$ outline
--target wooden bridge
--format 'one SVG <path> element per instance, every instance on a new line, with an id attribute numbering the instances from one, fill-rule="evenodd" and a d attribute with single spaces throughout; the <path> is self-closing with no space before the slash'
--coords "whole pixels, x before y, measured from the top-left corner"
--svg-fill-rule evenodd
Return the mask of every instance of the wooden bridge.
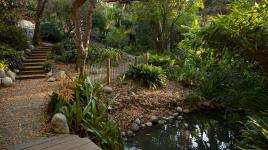
<path id="1" fill-rule="evenodd" d="M 97 145 L 87 138 L 81 138 L 76 135 L 60 135 L 62 136 L 57 136 L 48 138 L 40 139 L 42 140 L 33 141 L 29 143 L 21 145 L 19 145 L 12 149 L 10 150 L 102 150 Z"/>

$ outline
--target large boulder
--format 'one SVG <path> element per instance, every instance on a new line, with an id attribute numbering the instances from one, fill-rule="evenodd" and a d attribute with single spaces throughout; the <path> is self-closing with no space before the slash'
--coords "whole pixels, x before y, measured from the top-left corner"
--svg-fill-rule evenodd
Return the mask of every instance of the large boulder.
<path id="1" fill-rule="evenodd" d="M 29 49 L 32 51 L 33 51 L 35 47 L 33 46 L 35 45 L 29 45 Z"/>
<path id="2" fill-rule="evenodd" d="M 32 23 L 32 22 L 25 20 L 20 20 L 17 24 L 17 26 L 25 30 L 26 32 L 26 34 L 29 40 L 31 40 L 32 39 L 34 34 L 35 24 Z"/>
<path id="3" fill-rule="evenodd" d="M 52 118 L 51 122 L 52 128 L 55 133 L 64 134 L 69 134 L 69 127 L 67 123 L 67 120 L 65 115 L 61 113 L 56 113 L 58 114 L 55 114 Z"/>
<path id="4" fill-rule="evenodd" d="M 4 70 L 2 69 L 0 69 L 0 78 L 2 78 L 6 77 L 6 74 Z"/>
<path id="5" fill-rule="evenodd" d="M 16 73 L 15 73 L 11 71 L 7 71 L 6 73 L 8 77 L 10 77 L 14 82 L 16 78 Z"/>
<path id="6" fill-rule="evenodd" d="M 66 79 L 67 75 L 66 75 L 65 71 L 59 71 L 56 75 L 56 80 L 58 81 L 62 81 L 60 80 Z"/>
<path id="7" fill-rule="evenodd" d="M 4 77 L 3 79 L 2 77 L 2 82 L 1 83 L 3 87 L 7 87 L 11 86 L 13 82 L 11 78 L 9 77 Z"/>

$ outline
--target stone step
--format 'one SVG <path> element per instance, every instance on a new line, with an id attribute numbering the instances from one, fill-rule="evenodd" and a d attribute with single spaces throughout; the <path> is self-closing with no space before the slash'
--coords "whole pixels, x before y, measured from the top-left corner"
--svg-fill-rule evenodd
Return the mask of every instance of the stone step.
<path id="1" fill-rule="evenodd" d="M 25 63 L 36 62 L 44 62 L 48 59 L 31 59 L 27 58 L 29 59 L 24 60 Z"/>
<path id="2" fill-rule="evenodd" d="M 41 57 L 47 57 L 47 54 L 39 54 L 31 53 L 30 56 L 41 56 L 39 57 L 43 56 Z"/>
<path id="3" fill-rule="evenodd" d="M 19 72 L 18 75 L 23 75 L 36 74 L 45 74 L 45 71 L 43 70 L 23 70 Z"/>
<path id="4" fill-rule="evenodd" d="M 48 57 L 46 56 L 31 56 L 31 55 L 26 58 L 28 59 L 46 59 Z"/>
<path id="5" fill-rule="evenodd" d="M 31 53 L 41 54 L 44 53 L 46 54 L 50 52 L 48 51 L 43 51 L 37 50 L 33 50 Z"/>
<path id="6" fill-rule="evenodd" d="M 25 66 L 20 70 L 28 70 L 26 71 L 35 70 L 43 70 L 43 66 Z"/>
<path id="7" fill-rule="evenodd" d="M 42 62 L 26 62 L 28 63 L 23 63 L 23 66 L 43 66 L 44 63 Z"/>
<path id="8" fill-rule="evenodd" d="M 50 50 L 52 48 L 50 47 L 38 47 L 35 49 L 44 50 Z"/>
<path id="9" fill-rule="evenodd" d="M 47 76 L 44 74 L 28 74 L 26 75 L 17 75 L 16 78 L 18 80 L 29 79 L 33 79 L 44 78 Z"/>

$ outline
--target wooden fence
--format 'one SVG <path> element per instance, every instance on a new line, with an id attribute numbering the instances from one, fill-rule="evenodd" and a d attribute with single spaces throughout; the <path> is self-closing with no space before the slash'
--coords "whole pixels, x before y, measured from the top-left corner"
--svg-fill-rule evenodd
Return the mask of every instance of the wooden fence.
<path id="1" fill-rule="evenodd" d="M 139 64 L 148 63 L 149 56 L 147 52 L 146 54 L 139 56 L 133 56 L 126 53 L 125 52 L 119 60 L 115 60 L 107 59 L 104 61 L 96 64 L 88 65 L 87 68 L 87 72 L 93 81 L 95 81 L 106 82 L 108 85 L 112 80 L 119 79 L 120 75 L 121 75 L 127 72 L 128 68 L 129 65 L 134 64 Z"/>

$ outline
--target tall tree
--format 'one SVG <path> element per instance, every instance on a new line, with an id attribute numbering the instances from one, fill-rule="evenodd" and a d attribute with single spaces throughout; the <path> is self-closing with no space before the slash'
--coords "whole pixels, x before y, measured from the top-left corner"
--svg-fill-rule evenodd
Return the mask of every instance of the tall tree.
<path id="1" fill-rule="evenodd" d="M 39 44 L 40 28 L 41 19 L 44 11 L 45 6 L 48 1 L 49 0 L 38 0 L 37 9 L 35 21 L 35 27 L 34 34 L 32 42 L 34 45 L 38 45 Z"/>
<path id="2" fill-rule="evenodd" d="M 71 10 L 71 17 L 73 21 L 75 28 L 75 42 L 77 50 L 77 55 L 76 70 L 80 72 L 80 74 L 84 74 L 85 70 L 86 59 L 88 55 L 88 49 L 90 40 L 90 36 L 92 28 L 92 19 L 94 11 L 96 7 L 96 0 L 89 0 L 86 21 L 85 29 L 82 30 L 81 21 L 81 17 L 78 13 L 79 10 L 82 6 L 87 0 L 76 0 L 72 3 Z"/>

